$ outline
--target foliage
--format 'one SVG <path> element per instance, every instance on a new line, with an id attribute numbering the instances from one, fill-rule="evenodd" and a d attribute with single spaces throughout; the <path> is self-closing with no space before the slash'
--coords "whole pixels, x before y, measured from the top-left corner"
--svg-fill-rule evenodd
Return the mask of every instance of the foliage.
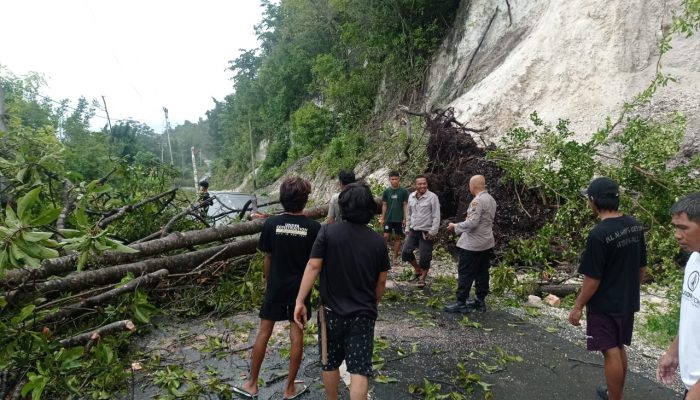
<path id="1" fill-rule="evenodd" d="M 369 138 L 365 129 L 373 113 L 396 103 L 387 93 L 404 93 L 419 88 L 430 58 L 438 46 L 452 21 L 445 20 L 444 15 L 453 15 L 460 2 L 456 0 L 402 0 L 387 2 L 352 0 L 310 2 L 298 0 L 285 0 L 278 3 L 264 0 L 263 20 L 255 28 L 261 44 L 258 49 L 244 51 L 229 64 L 233 74 L 234 92 L 208 112 L 209 137 L 220 142 L 214 165 L 215 182 L 223 184 L 232 184 L 241 181 L 244 174 L 250 170 L 251 139 L 254 148 L 263 140 L 269 140 L 269 150 L 258 175 L 262 182 L 271 182 L 295 160 L 310 153 L 317 160 L 315 164 L 335 173 L 339 167 L 352 168 L 357 164 Z"/>
<path id="2" fill-rule="evenodd" d="M 206 313 L 213 313 L 217 315 L 243 311 L 250 311 L 261 304 L 264 295 L 265 283 L 263 272 L 263 253 L 258 253 L 250 259 L 246 258 L 244 262 L 248 263 L 248 269 L 245 274 L 241 275 L 239 270 L 232 268 L 225 268 L 223 274 L 215 285 L 198 284 L 190 290 L 174 293 L 170 301 L 168 308 L 173 312 L 182 314 L 186 316 L 197 316 Z M 232 260 L 227 266 L 230 267 L 237 264 Z"/>
<path id="3" fill-rule="evenodd" d="M 6 132 L 0 132 L 0 261 L 0 277 L 9 269 L 39 268 L 43 260 L 55 258 L 70 251 L 79 252 L 77 269 L 83 268 L 88 258 L 107 250 L 133 252 L 121 242 L 140 238 L 158 229 L 180 210 L 182 199 L 156 201 L 134 210 L 117 223 L 101 227 L 97 222 L 121 209 L 169 189 L 176 174 L 171 168 L 161 165 L 149 149 L 158 145 L 151 129 L 141 124 L 129 122 L 115 126 L 111 132 L 91 132 L 88 124 L 95 107 L 82 98 L 74 108 L 68 107 L 67 100 L 58 102 L 39 94 L 44 81 L 38 76 L 16 77 L 2 70 L 1 83 L 6 94 L 8 123 Z M 118 320 L 131 319 L 145 325 L 156 311 L 143 290 L 121 296 L 118 300 L 82 317 L 71 320 L 69 324 L 52 322 L 43 327 L 42 321 L 57 310 L 55 304 L 63 304 L 74 295 L 68 292 L 50 303 L 46 298 L 10 298 L 7 293 L 14 288 L 3 283 L 0 294 L 0 366 L 4 379 L 2 390 L 21 389 L 21 395 L 36 398 L 66 398 L 71 397 L 107 399 L 124 388 L 128 364 L 117 355 L 128 338 L 121 333 L 85 346 L 64 347 L 59 340 Z M 97 312 L 101 317 L 99 321 L 92 318 Z"/>
<path id="4" fill-rule="evenodd" d="M 675 259 L 678 251 L 670 224 L 669 208 L 678 197 L 700 189 L 700 183 L 691 177 L 700 167 L 700 158 L 697 154 L 688 160 L 676 159 L 685 131 L 685 117 L 675 112 L 664 119 L 648 119 L 632 114 L 637 108 L 649 102 L 658 88 L 676 80 L 662 70 L 662 56 L 671 49 L 671 39 L 675 34 L 693 35 L 700 27 L 700 3 L 696 0 L 683 0 L 681 14 L 674 15 L 672 26 L 660 42 L 660 55 L 656 68 L 656 74 L 647 88 L 625 105 L 615 121 L 610 120 L 586 143 L 577 143 L 572 140 L 567 121 L 560 121 L 554 128 L 544 123 L 534 112 L 531 118 L 535 129 L 517 127 L 507 133 L 504 147 L 490 154 L 506 171 L 506 179 L 518 181 L 541 191 L 543 197 L 557 205 L 557 212 L 554 221 L 544 226 L 533 238 L 521 239 L 507 252 L 494 272 L 496 290 L 502 292 L 514 287 L 522 294 L 524 287 L 516 278 L 513 267 L 519 265 L 541 268 L 543 279 L 554 260 L 561 259 L 575 262 L 584 242 L 583 234 L 588 231 L 592 221 L 577 191 L 585 187 L 594 174 L 609 176 L 622 186 L 621 209 L 637 217 L 646 228 L 646 239 L 649 258 L 647 276 L 659 284 L 675 286 L 681 275 Z M 668 313 L 656 314 L 653 309 L 644 326 L 647 337 L 669 339 L 677 329 L 678 309 L 675 302 Z"/>
<path id="5" fill-rule="evenodd" d="M 553 222 L 546 224 L 533 238 L 517 239 L 502 258 L 503 264 L 539 268 L 546 272 L 555 260 L 576 261 L 585 241 L 584 237 L 594 220 L 580 192 L 590 181 L 594 173 L 611 177 L 622 186 L 621 209 L 637 217 L 646 228 L 652 276 L 660 269 L 668 269 L 677 251 L 670 227 L 669 208 L 680 195 L 700 189 L 700 183 L 688 178 L 692 170 L 700 166 L 700 156 L 686 163 L 672 162 L 672 158 L 678 153 L 684 130 L 685 118 L 675 113 L 662 122 L 635 117 L 631 118 L 618 134 L 603 137 L 598 135 L 586 143 L 576 143 L 571 137 L 567 121 L 560 121 L 554 128 L 546 124 L 533 114 L 531 118 L 535 129 L 515 128 L 508 132 L 502 148 L 489 154 L 506 172 L 506 179 L 521 182 L 541 192 L 544 197 L 558 208 Z M 520 157 L 524 150 L 528 155 Z"/>
<path id="6" fill-rule="evenodd" d="M 669 294 L 669 308 L 664 310 L 658 309 L 645 302 L 645 307 L 649 307 L 649 314 L 643 323 L 640 331 L 643 337 L 660 348 L 665 348 L 673 341 L 678 332 L 679 324 L 680 300 L 676 293 L 677 291 L 671 290 Z M 680 288 L 680 284 L 675 286 Z"/>
<path id="7" fill-rule="evenodd" d="M 39 187 L 30 191 L 18 200 L 16 211 L 8 204 L 6 205 L 5 214 L 0 226 L 0 276 L 7 269 L 20 268 L 26 265 L 37 269 L 42 259 L 58 257 L 59 253 L 55 249 L 59 243 L 52 239 L 53 234 L 49 232 L 37 231 L 34 227 L 41 227 L 52 222 L 58 217 L 60 210 L 53 207 L 42 211 L 36 207 L 41 188 Z M 31 214 L 33 208 L 42 214 L 38 215 Z"/>
<path id="8" fill-rule="evenodd" d="M 326 144 L 332 138 L 334 131 L 333 114 L 329 111 L 319 107 L 313 103 L 308 102 L 291 115 L 291 126 L 293 134 L 291 138 L 292 144 L 289 150 L 289 159 L 295 160 L 310 153 Z"/>

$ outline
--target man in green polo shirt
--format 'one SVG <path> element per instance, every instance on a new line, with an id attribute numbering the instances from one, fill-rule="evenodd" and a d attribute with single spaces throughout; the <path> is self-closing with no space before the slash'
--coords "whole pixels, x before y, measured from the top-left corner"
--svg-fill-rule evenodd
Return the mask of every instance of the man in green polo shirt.
<path id="1" fill-rule="evenodd" d="M 408 202 L 409 193 L 406 189 L 400 186 L 400 177 L 398 171 L 392 171 L 389 173 L 390 187 L 386 188 L 382 197 L 382 212 L 378 222 L 383 226 L 384 238 L 387 243 L 392 235 L 394 239 L 393 249 L 394 253 L 394 260 L 397 260 L 401 249 L 401 241 L 404 236 L 404 232 L 406 224 L 406 209 Z"/>

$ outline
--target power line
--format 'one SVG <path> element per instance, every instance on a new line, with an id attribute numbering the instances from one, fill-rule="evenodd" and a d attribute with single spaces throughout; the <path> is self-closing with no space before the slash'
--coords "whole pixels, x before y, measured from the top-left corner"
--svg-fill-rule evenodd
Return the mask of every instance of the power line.
<path id="1" fill-rule="evenodd" d="M 98 110 L 106 115 L 102 115 L 94 112 L 91 118 L 95 117 L 102 119 L 106 121 L 111 121 L 117 123 L 139 122 L 150 127 L 147 123 L 134 118 L 110 118 L 106 110 L 97 103 L 94 103 L 98 100 L 93 98 L 93 102 L 92 106 L 94 110 Z M 30 90 L 26 91 L 32 95 L 50 102 L 55 104 L 61 107 L 69 110 L 78 112 L 82 112 L 82 111 L 68 104 L 69 99 L 65 99 L 62 101 L 58 101 L 52 98 Z M 0 77 L 0 81 L 4 81 L 2 77 Z"/>
<path id="2" fill-rule="evenodd" d="M 72 111 L 81 112 L 80 110 L 67 104 L 68 99 L 64 102 L 55 100 L 51 98 L 35 92 L 28 92 L 35 96 L 53 103 Z M 109 116 L 105 116 L 96 113 L 91 116 L 99 118 L 109 121 L 112 120 L 116 122 L 135 122 L 146 123 L 133 118 L 128 118 L 110 119 Z M 95 104 L 93 106 L 95 110 L 98 110 L 106 114 L 106 110 L 102 108 L 99 105 Z"/>

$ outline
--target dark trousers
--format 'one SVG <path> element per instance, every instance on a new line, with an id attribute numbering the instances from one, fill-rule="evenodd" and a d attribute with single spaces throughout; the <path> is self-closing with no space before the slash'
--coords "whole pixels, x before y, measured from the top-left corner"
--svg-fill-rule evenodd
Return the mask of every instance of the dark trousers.
<path id="1" fill-rule="evenodd" d="M 490 258 L 492 253 L 492 249 L 481 251 L 472 251 L 459 248 L 458 277 L 457 299 L 462 302 L 467 300 L 473 283 L 475 283 L 477 298 L 483 300 L 489 292 L 489 276 Z"/>
<path id="2" fill-rule="evenodd" d="M 413 252 L 417 249 L 419 250 L 419 259 L 418 264 L 421 269 L 429 271 L 432 258 L 433 247 L 434 243 L 431 241 L 425 240 L 424 236 L 428 233 L 423 231 L 410 230 L 406 238 L 402 251 L 402 261 L 409 262 L 417 260 Z"/>

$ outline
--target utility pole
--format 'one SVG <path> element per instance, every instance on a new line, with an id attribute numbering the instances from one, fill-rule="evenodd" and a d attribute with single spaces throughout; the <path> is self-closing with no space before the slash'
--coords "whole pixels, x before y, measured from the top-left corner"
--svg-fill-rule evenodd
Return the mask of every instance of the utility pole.
<path id="1" fill-rule="evenodd" d="M 249 118 L 249 135 L 251 154 L 251 166 L 253 177 L 253 193 L 256 189 L 256 175 L 255 166 L 254 153 L 254 149 L 252 137 L 252 128 L 251 123 Z"/>
<path id="2" fill-rule="evenodd" d="M 168 110 L 166 107 L 162 107 L 165 115 L 166 125 L 165 130 L 166 130 L 168 146 L 169 150 L 170 158 L 170 165 L 174 165 L 172 150 L 170 138 L 170 125 L 168 117 Z"/>
<path id="3" fill-rule="evenodd" d="M 199 191 L 198 190 L 198 177 L 196 165 L 195 151 L 195 147 L 193 145 L 191 148 L 191 152 L 193 171 L 194 182 L 195 192 Z"/>
<path id="4" fill-rule="evenodd" d="M 107 117 L 109 130 L 112 131 L 112 127 L 111 120 L 109 115 L 107 106 L 104 94 L 102 97 L 102 98 L 105 109 L 105 112 Z"/>
<path id="5" fill-rule="evenodd" d="M 4 131 L 6 130 L 4 122 L 5 121 L 4 102 L 4 94 L 1 84 L 0 87 L 0 131 Z"/>

